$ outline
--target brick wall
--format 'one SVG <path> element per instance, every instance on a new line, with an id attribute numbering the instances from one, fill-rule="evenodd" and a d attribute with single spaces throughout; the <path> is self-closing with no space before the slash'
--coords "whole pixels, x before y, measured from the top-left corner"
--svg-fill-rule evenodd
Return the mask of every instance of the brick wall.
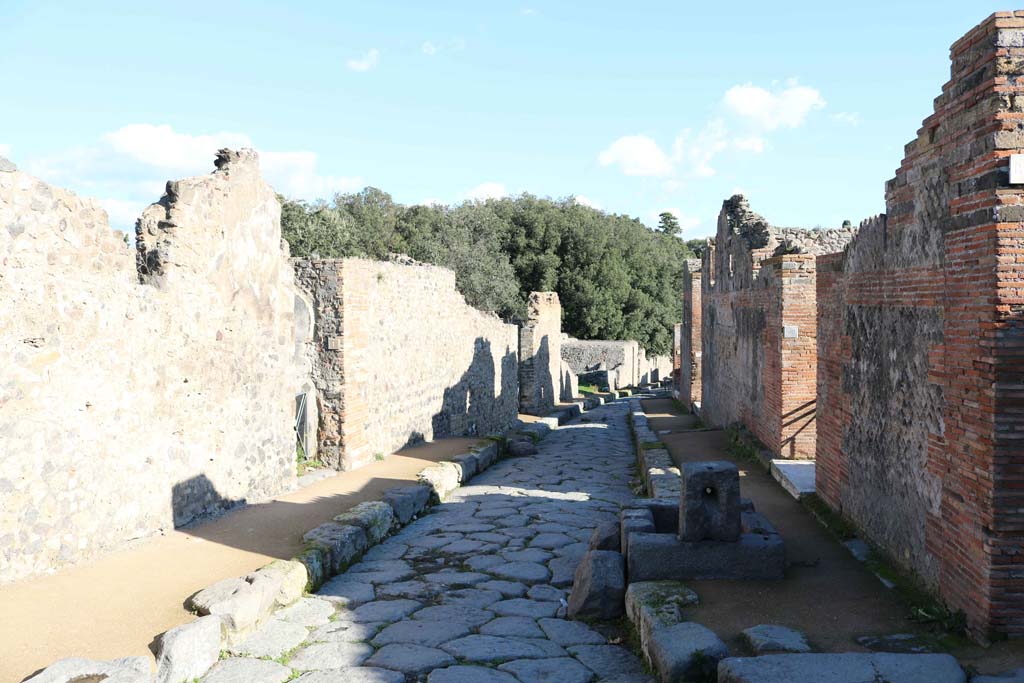
<path id="1" fill-rule="evenodd" d="M 815 255 L 846 243 L 853 232 L 849 229 L 819 230 L 777 229 L 751 210 L 743 196 L 735 196 L 723 203 L 714 245 L 705 250 L 701 270 L 701 410 L 705 423 L 722 426 L 740 421 L 774 453 L 783 458 L 808 459 L 815 455 L 815 407 L 817 356 L 815 293 Z"/>
<path id="2" fill-rule="evenodd" d="M 1024 284 L 1024 189 L 1008 184 L 1009 155 L 1024 152 L 1024 13 L 996 13 L 953 45 L 951 77 L 886 190 L 887 215 L 867 221 L 845 254 L 819 259 L 819 388 L 818 489 L 824 499 L 858 524 L 870 538 L 905 567 L 916 572 L 954 608 L 965 610 L 972 632 L 1024 635 L 1024 502 L 1022 442 L 1024 438 Z"/>
<path id="3" fill-rule="evenodd" d="M 532 292 L 529 297 L 527 319 L 519 331 L 519 410 L 525 414 L 548 415 L 561 400 L 563 382 L 561 348 L 561 307 L 557 292 Z"/>
<path id="4" fill-rule="evenodd" d="M 469 306 L 456 289 L 453 271 L 414 262 L 382 262 L 359 259 L 317 259 L 295 261 L 298 285 L 313 302 L 316 313 L 314 378 L 319 412 L 319 458 L 329 465 L 344 470 L 357 468 L 412 443 L 450 436 L 485 435 L 502 431 L 516 418 L 518 399 L 518 328 Z"/>
<path id="5" fill-rule="evenodd" d="M 702 332 L 701 317 L 701 262 L 695 259 L 685 261 L 683 281 L 683 321 L 680 326 L 678 348 L 678 385 L 679 399 L 688 405 L 701 400 L 701 362 L 702 358 L 701 337 Z"/>

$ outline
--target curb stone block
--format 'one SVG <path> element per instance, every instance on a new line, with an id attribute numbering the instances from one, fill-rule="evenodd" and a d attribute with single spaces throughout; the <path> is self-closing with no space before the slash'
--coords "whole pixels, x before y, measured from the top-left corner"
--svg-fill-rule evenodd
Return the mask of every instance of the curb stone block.
<path id="1" fill-rule="evenodd" d="M 144 657 L 128 657 L 108 661 L 92 660 L 81 658 L 71 658 L 59 660 L 31 678 L 27 679 L 25 683 L 72 683 L 91 680 L 109 683 L 153 683 L 150 660 Z"/>
<path id="2" fill-rule="evenodd" d="M 159 637 L 157 656 L 157 683 L 188 683 L 203 676 L 218 661 L 221 649 L 222 631 L 222 622 L 220 617 L 211 615 L 202 617 L 190 623 L 170 629 Z"/>
<path id="3" fill-rule="evenodd" d="M 474 451 L 478 464 L 478 471 L 484 471 L 494 464 L 499 458 L 499 444 L 493 442 Z"/>
<path id="4" fill-rule="evenodd" d="M 728 656 L 728 649 L 722 640 L 711 630 L 695 622 L 685 622 L 657 629 L 652 633 L 648 650 L 652 665 L 658 673 L 660 680 L 664 683 L 697 679 L 702 680 L 715 674 L 718 661 Z"/>
<path id="5" fill-rule="evenodd" d="M 460 483 L 466 483 L 480 471 L 479 461 L 475 454 L 470 453 L 454 456 L 451 461 L 456 464 L 460 469 L 459 479 Z"/>
<path id="6" fill-rule="evenodd" d="M 201 615 L 214 615 L 222 618 L 224 627 L 228 634 L 246 634 L 256 626 L 260 618 L 263 604 L 263 595 L 258 590 L 254 590 L 251 584 L 243 578 L 232 578 L 220 581 L 192 596 L 187 602 Z"/>
<path id="7" fill-rule="evenodd" d="M 329 577 L 329 555 L 325 549 L 320 547 L 314 547 L 309 549 L 292 559 L 305 567 L 308 579 L 305 588 L 305 592 L 314 592 L 320 588 Z"/>
<path id="8" fill-rule="evenodd" d="M 655 630 L 675 625 L 682 622 L 682 607 L 700 604 L 696 593 L 682 583 L 673 581 L 656 581 L 630 583 L 625 596 L 625 607 L 627 616 L 636 629 L 640 637 L 641 648 L 650 660 L 649 648 L 652 634 Z"/>
<path id="9" fill-rule="evenodd" d="M 360 527 L 329 522 L 320 525 L 306 533 L 302 538 L 305 542 L 325 548 L 329 555 L 330 561 L 328 566 L 332 574 L 337 574 L 345 569 L 367 549 L 368 545 L 366 533 Z"/>
<path id="10" fill-rule="evenodd" d="M 653 516 L 650 510 L 645 508 L 636 508 L 632 509 L 624 509 L 620 514 L 620 526 L 621 530 L 620 545 L 623 554 L 628 553 L 630 535 L 640 532 L 647 533 L 655 533 L 656 529 Z"/>
<path id="11" fill-rule="evenodd" d="M 459 485 L 460 468 L 453 462 L 440 462 L 420 470 L 417 476 L 418 480 L 431 487 L 438 502 L 443 502 Z"/>
<path id="12" fill-rule="evenodd" d="M 365 532 L 369 545 L 376 545 L 389 533 L 394 521 L 394 516 L 392 508 L 388 503 L 379 501 L 366 501 L 358 504 L 346 512 L 335 517 L 334 521 L 341 524 L 359 527 Z"/>
<path id="13" fill-rule="evenodd" d="M 602 619 L 613 619 L 623 614 L 623 604 L 626 587 L 625 578 L 625 563 L 621 553 L 604 550 L 587 551 L 580 562 L 575 574 L 572 591 L 568 601 L 568 616 L 572 618 L 581 617 L 594 617 Z"/>
<path id="14" fill-rule="evenodd" d="M 391 488 L 384 492 L 383 497 L 384 501 L 392 507 L 395 522 L 399 525 L 403 526 L 407 524 L 417 515 L 426 509 L 429 505 L 432 494 L 431 488 L 423 483 L 414 485 Z"/>
<path id="15" fill-rule="evenodd" d="M 966 683 L 967 676 L 952 655 L 944 654 L 841 653 L 837 654 L 786 654 L 744 658 L 728 658 L 720 661 L 718 671 L 718 683 L 849 683 L 873 683 L 880 680 L 889 683 Z"/>

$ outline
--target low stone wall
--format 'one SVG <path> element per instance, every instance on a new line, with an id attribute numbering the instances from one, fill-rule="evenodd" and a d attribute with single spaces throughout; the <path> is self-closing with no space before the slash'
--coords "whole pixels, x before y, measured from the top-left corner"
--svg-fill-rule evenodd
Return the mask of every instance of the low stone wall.
<path id="1" fill-rule="evenodd" d="M 563 385 L 565 381 L 562 371 L 561 342 L 561 307 L 557 292 L 532 292 L 529 297 L 527 319 L 519 331 L 519 409 L 522 413 L 542 416 L 549 414 L 563 397 Z"/>
<path id="2" fill-rule="evenodd" d="M 500 433 L 516 419 L 518 402 L 518 328 L 469 306 L 456 288 L 453 271 L 410 261 L 384 262 L 355 259 L 312 259 L 295 261 L 297 282 L 314 310 L 316 321 L 311 348 L 318 412 L 319 460 L 342 471 L 359 467 L 415 442 L 453 436 Z"/>
<path id="3" fill-rule="evenodd" d="M 266 498 L 292 486 L 295 472 L 295 397 L 307 390 L 301 353 L 296 355 L 293 275 L 281 239 L 280 208 L 274 191 L 261 179 L 255 152 L 220 152 L 215 173 L 170 183 L 160 203 L 149 206 L 138 223 L 136 251 L 108 225 L 107 215 L 94 201 L 51 186 L 0 162 L 0 363 L 5 378 L 0 384 L 0 581 L 11 581 L 96 555 L 98 551 L 223 510 L 239 502 Z"/>

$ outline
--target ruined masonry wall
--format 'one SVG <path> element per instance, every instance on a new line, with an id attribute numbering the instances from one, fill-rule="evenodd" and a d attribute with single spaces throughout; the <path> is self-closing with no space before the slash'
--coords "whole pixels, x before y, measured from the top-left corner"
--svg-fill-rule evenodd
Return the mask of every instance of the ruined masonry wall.
<path id="1" fill-rule="evenodd" d="M 261 179 L 254 152 L 222 152 L 216 173 L 170 183 L 162 201 L 146 210 L 140 225 L 140 253 L 150 266 L 141 283 L 135 255 L 96 202 L 50 186 L 22 172 L 0 172 L 0 362 L 5 378 L 0 385 L 0 581 L 11 581 L 94 556 L 103 549 L 222 510 L 236 501 L 266 498 L 292 486 L 295 472 L 294 399 L 302 389 L 300 361 L 294 343 L 294 287 L 280 232 L 280 208 L 273 190 Z"/>
<path id="2" fill-rule="evenodd" d="M 542 416 L 551 413 L 563 396 L 562 385 L 564 381 L 562 373 L 561 338 L 561 307 L 557 292 L 533 292 L 529 295 L 527 320 L 519 331 L 519 410 L 523 413 Z"/>
<path id="3" fill-rule="evenodd" d="M 702 371 L 702 352 L 701 337 L 702 333 L 701 282 L 700 260 L 692 259 L 684 263 L 683 292 L 683 316 L 679 331 L 678 354 L 678 383 L 679 399 L 686 405 L 701 401 Z"/>
<path id="4" fill-rule="evenodd" d="M 616 370 L 618 374 L 618 387 L 637 386 L 640 378 L 637 363 L 640 348 L 638 342 L 631 341 L 582 340 L 568 338 L 561 341 L 561 356 L 575 374 L 579 375 L 602 364 L 609 370 Z"/>
<path id="5" fill-rule="evenodd" d="M 485 435 L 505 430 L 516 417 L 518 400 L 517 327 L 471 307 L 457 291 L 454 272 L 440 267 L 414 263 L 382 262 L 359 259 L 315 259 L 295 262 L 298 282 L 314 308 L 317 324 L 313 343 L 319 415 L 320 460 L 343 471 L 360 467 L 412 443 L 450 436 Z"/>
<path id="6" fill-rule="evenodd" d="M 824 500 L 855 522 L 871 540 L 931 585 L 952 608 L 965 610 L 971 631 L 1024 637 L 1024 498 L 1022 461 L 1024 370 L 1024 188 L 1008 184 L 1009 155 L 1024 153 L 1024 12 L 994 14 L 953 46 L 951 77 L 886 190 L 887 214 L 865 223 L 845 254 L 819 259 L 819 421 L 817 488 Z"/>
<path id="7" fill-rule="evenodd" d="M 852 231 L 800 231 L 807 243 L 803 248 L 793 241 L 795 229 L 776 230 L 762 217 L 751 211 L 744 197 L 736 195 L 723 203 L 714 248 L 704 251 L 700 281 L 701 381 L 701 412 L 706 424 L 721 426 L 741 422 L 779 458 L 809 459 L 815 457 L 815 416 L 817 352 L 815 293 L 815 253 L 826 247 L 833 247 Z"/>

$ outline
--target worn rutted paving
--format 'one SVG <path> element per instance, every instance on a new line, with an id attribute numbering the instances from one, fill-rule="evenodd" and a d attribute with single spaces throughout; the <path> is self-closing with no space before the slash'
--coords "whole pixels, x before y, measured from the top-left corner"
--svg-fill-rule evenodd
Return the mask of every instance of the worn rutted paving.
<path id="1" fill-rule="evenodd" d="M 610 404 L 588 412 L 583 418 L 556 430 L 540 442 L 537 455 L 508 459 L 495 465 L 419 519 L 368 552 L 362 560 L 323 586 L 319 592 L 282 611 L 225 657 L 202 679 L 206 683 L 280 683 L 297 674 L 304 683 L 340 681 L 351 683 L 397 683 L 426 680 L 430 683 L 649 682 L 638 659 L 625 647 L 612 643 L 586 624 L 565 619 L 567 593 L 592 531 L 602 521 L 616 520 L 620 504 L 630 500 L 629 478 L 634 456 L 627 431 L 624 404 Z"/>

